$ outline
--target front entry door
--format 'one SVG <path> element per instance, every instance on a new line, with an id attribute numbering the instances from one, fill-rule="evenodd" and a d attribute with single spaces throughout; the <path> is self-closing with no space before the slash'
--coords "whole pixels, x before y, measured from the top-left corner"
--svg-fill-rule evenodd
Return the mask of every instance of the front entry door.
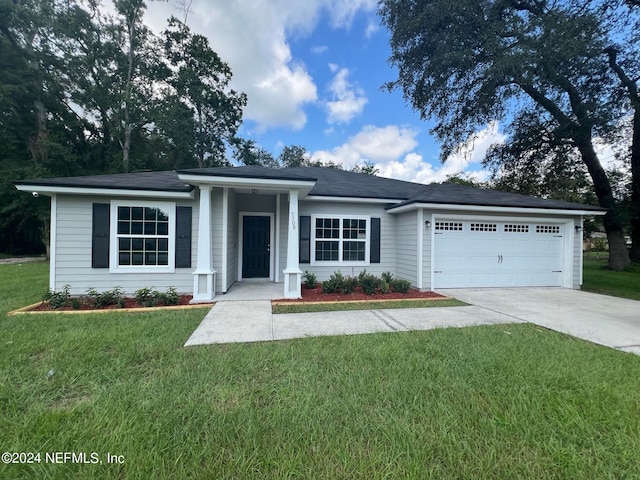
<path id="1" fill-rule="evenodd" d="M 266 216 L 243 216 L 243 229 L 242 278 L 269 278 L 270 274 L 270 217 Z"/>

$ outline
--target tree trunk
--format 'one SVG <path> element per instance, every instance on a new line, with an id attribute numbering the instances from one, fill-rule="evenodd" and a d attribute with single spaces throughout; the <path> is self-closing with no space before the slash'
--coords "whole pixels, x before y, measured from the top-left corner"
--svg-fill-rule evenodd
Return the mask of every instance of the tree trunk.
<path id="1" fill-rule="evenodd" d="M 622 270 L 630 265 L 629 253 L 625 242 L 623 225 L 620 219 L 619 211 L 619 207 L 613 195 L 609 180 L 604 170 L 601 165 L 593 146 L 591 139 L 590 132 L 580 132 L 582 133 L 576 141 L 576 145 L 581 154 L 583 161 L 587 167 L 593 182 L 595 191 L 601 207 L 609 209 L 603 220 L 604 225 L 607 235 L 609 247 L 609 268 L 618 271 Z"/>
<path id="2" fill-rule="evenodd" d="M 125 90 L 124 113 L 124 118 L 125 122 L 124 129 L 124 140 L 121 144 L 123 152 L 123 171 L 128 174 L 130 167 L 130 154 L 132 127 L 130 116 L 133 76 L 135 54 L 134 50 L 135 46 L 135 17 L 133 14 L 127 18 L 128 42 L 128 57 L 127 74 Z"/>
<path id="3" fill-rule="evenodd" d="M 630 221 L 632 245 L 630 256 L 632 260 L 640 262 L 640 95 L 636 81 L 629 77 L 622 67 L 617 61 L 617 50 L 613 47 L 608 47 L 604 51 L 608 56 L 609 65 L 618 77 L 627 92 L 634 112 L 631 152 L 632 191 L 631 196 Z M 627 1 L 632 4 L 632 0 Z"/>
<path id="4" fill-rule="evenodd" d="M 632 244 L 630 257 L 633 261 L 640 262 L 640 100 L 636 99 L 638 103 L 635 108 L 634 114 L 631 153 L 632 189 L 631 196 L 631 234 Z"/>

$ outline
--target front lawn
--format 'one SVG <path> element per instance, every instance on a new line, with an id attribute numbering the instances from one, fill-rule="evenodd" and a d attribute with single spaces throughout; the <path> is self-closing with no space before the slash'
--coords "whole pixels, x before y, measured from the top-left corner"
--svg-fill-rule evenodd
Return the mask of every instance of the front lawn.
<path id="1" fill-rule="evenodd" d="M 598 259 L 595 254 L 585 255 L 584 264 L 583 281 L 582 289 L 588 291 L 626 298 L 640 300 L 640 264 L 633 264 L 623 272 L 617 272 L 607 269 L 607 264 L 608 260 L 606 254 L 600 254 Z"/>
<path id="2" fill-rule="evenodd" d="M 526 324 L 304 339 L 263 343 L 182 347 L 207 310 L 127 314 L 6 316 L 7 311 L 37 300 L 46 285 L 46 265 L 32 264 L 0 267 L 0 445 L 2 452 L 42 452 L 41 464 L 0 465 L 0 478 L 222 478 L 423 478 L 446 479 L 634 478 L 640 475 L 640 357 L 588 343 Z M 104 464 L 45 463 L 45 452 L 96 452 Z M 106 464 L 106 453 L 122 456 L 124 463 Z"/>

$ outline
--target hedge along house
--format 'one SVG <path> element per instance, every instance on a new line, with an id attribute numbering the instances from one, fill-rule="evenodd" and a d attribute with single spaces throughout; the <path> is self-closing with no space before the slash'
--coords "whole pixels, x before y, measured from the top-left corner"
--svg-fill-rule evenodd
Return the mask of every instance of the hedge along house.
<path id="1" fill-rule="evenodd" d="M 193 303 L 211 301 L 217 293 L 226 293 L 234 283 L 255 279 L 283 283 L 283 297 L 300 298 L 302 273 L 307 269 L 323 281 L 336 271 L 353 276 L 364 270 L 378 275 L 387 270 L 422 290 L 461 287 L 553 286 L 578 289 L 582 282 L 582 225 L 584 216 L 603 215 L 606 211 L 597 207 L 451 184 L 426 185 L 327 168 L 306 167 L 277 169 L 245 166 L 15 181 L 17 189 L 51 196 L 50 289 L 58 290 L 68 283 L 73 294 L 82 294 L 92 287 L 103 291 L 120 285 L 128 294 L 148 285 L 160 289 L 174 287 L 181 293 L 193 294 Z"/>

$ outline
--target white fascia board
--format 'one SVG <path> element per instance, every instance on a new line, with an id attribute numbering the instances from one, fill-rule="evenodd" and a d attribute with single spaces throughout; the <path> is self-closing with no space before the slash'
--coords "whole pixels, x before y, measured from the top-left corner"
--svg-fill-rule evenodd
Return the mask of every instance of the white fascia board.
<path id="1" fill-rule="evenodd" d="M 80 187 L 48 186 L 21 184 L 15 187 L 20 191 L 35 192 L 46 195 L 62 194 L 83 195 L 94 195 L 114 197 L 138 197 L 162 199 L 172 198 L 173 199 L 194 199 L 194 191 L 188 192 L 162 191 L 139 190 Z"/>
<path id="2" fill-rule="evenodd" d="M 394 199 L 372 198 L 328 196 L 308 195 L 304 200 L 315 201 L 333 202 L 346 203 L 369 203 L 380 204 L 399 203 L 403 200 Z"/>
<path id="3" fill-rule="evenodd" d="M 526 214 L 536 214 L 546 216 L 550 215 L 567 216 L 601 216 L 606 214 L 606 212 L 600 211 L 579 210 L 557 209 L 510 207 L 470 205 L 444 204 L 414 203 L 400 207 L 388 209 L 388 213 L 399 213 L 416 209 L 427 209 L 435 211 L 462 211 L 484 213 Z"/>
<path id="4" fill-rule="evenodd" d="M 216 186 L 225 187 L 243 187 L 247 188 L 256 187 L 262 189 L 299 189 L 303 190 L 306 189 L 310 190 L 315 185 L 316 181 L 298 180 L 268 179 L 263 178 L 243 177 L 211 176 L 199 175 L 178 174 L 179 179 L 187 184 Z"/>

